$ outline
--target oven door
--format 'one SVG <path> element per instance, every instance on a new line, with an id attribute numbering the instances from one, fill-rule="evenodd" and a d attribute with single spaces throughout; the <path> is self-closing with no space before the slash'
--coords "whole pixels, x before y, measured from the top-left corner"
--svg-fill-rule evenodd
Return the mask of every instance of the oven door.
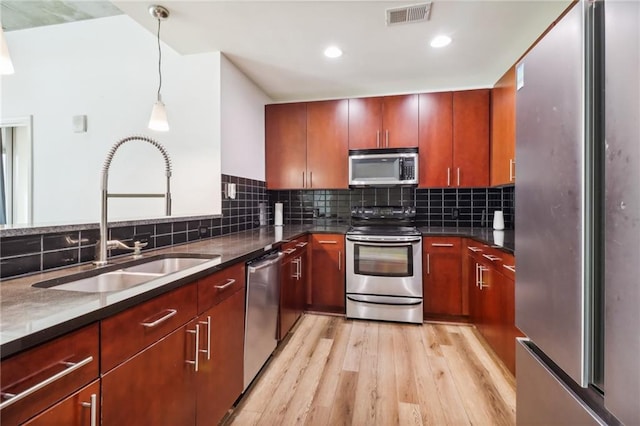
<path id="1" fill-rule="evenodd" d="M 346 260 L 346 292 L 358 294 L 415 297 L 422 298 L 422 238 L 418 236 L 373 236 L 347 235 Z"/>

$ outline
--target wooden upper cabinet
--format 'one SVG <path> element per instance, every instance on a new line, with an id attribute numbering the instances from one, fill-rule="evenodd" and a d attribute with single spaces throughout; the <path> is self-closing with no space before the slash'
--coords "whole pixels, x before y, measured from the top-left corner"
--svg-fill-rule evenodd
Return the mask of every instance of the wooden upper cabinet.
<path id="1" fill-rule="evenodd" d="M 307 130 L 306 103 L 293 103 L 289 104 L 274 104 L 265 106 L 265 134 L 266 184 L 268 189 L 282 189 L 305 188 L 306 178 L 306 136 Z"/>
<path id="2" fill-rule="evenodd" d="M 492 90 L 491 109 L 491 186 L 510 184 L 515 182 L 515 127 L 516 119 L 515 115 L 516 85 L 515 65 L 505 73 Z"/>
<path id="3" fill-rule="evenodd" d="M 349 144 L 349 149 L 360 149 L 406 147 L 418 147 L 418 94 L 393 96 L 349 99 Z"/>
<path id="4" fill-rule="evenodd" d="M 337 189 L 348 189 L 348 144 L 349 100 L 343 100 L 312 102 L 307 104 L 306 164 L 307 176 L 305 183 L 306 188 Z"/>
<path id="5" fill-rule="evenodd" d="M 486 89 L 453 92 L 453 166 L 451 180 L 458 187 L 485 187 L 489 185 L 489 136 L 490 90 Z"/>
<path id="6" fill-rule="evenodd" d="M 381 147 L 382 135 L 382 98 L 378 97 L 371 97 L 369 98 L 356 98 L 348 100 L 348 145 L 349 149 L 362 149 L 377 148 Z"/>
<path id="7" fill-rule="evenodd" d="M 419 99 L 417 94 L 411 95 L 389 96 L 383 98 L 383 135 L 382 139 L 385 148 L 414 147 L 418 147 L 418 125 Z"/>
<path id="8" fill-rule="evenodd" d="M 419 95 L 419 187 L 444 187 L 451 186 L 453 155 L 452 135 L 453 129 L 453 111 L 452 107 L 453 97 L 452 92 L 443 92 L 439 93 L 427 93 Z"/>

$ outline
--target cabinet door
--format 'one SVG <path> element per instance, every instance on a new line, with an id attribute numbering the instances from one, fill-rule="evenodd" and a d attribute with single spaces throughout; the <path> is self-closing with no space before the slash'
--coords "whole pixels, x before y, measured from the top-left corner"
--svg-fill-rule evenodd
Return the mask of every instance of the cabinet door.
<path id="1" fill-rule="evenodd" d="M 279 314 L 278 339 L 281 340 L 285 337 L 297 319 L 296 303 L 296 291 L 298 275 L 298 258 L 294 255 L 288 257 L 282 262 L 281 269 L 280 305 Z"/>
<path id="2" fill-rule="evenodd" d="M 307 157 L 306 161 L 307 173 L 306 188 L 333 189 L 348 189 L 348 100 L 342 100 L 314 102 L 307 103 Z"/>
<path id="3" fill-rule="evenodd" d="M 496 84 L 491 91 L 491 182 L 492 186 L 514 183 L 515 179 L 515 119 L 516 85 L 515 66 L 512 66 Z"/>
<path id="4" fill-rule="evenodd" d="M 419 94 L 419 170 L 420 176 L 419 187 L 433 187 L 440 188 L 452 185 L 453 141 L 453 112 L 452 108 L 453 96 L 451 92 Z"/>
<path id="5" fill-rule="evenodd" d="M 418 95 L 412 94 L 413 95 L 388 96 L 383 98 L 383 130 L 384 136 L 382 140 L 384 148 L 413 147 L 417 147 L 419 142 L 418 133 L 418 110 L 419 104 Z"/>
<path id="6" fill-rule="evenodd" d="M 243 391 L 243 363 L 245 304 L 245 292 L 243 288 L 199 317 L 199 321 L 203 329 L 200 346 L 205 351 L 210 347 L 210 354 L 206 352 L 201 352 L 199 370 L 197 374 L 197 425 L 218 424 Z M 211 328 L 207 327 L 210 320 Z"/>
<path id="7" fill-rule="evenodd" d="M 500 277 L 489 263 L 483 261 L 479 263 L 479 284 L 481 303 L 481 320 L 479 327 L 481 333 L 495 352 L 500 357 L 503 341 L 501 320 L 502 312 L 500 289 Z"/>
<path id="8" fill-rule="evenodd" d="M 195 360 L 195 331 L 196 320 L 178 329 L 102 376 L 102 425 L 188 425 L 195 425 L 196 404 L 194 395 L 196 380 L 195 365 L 187 362 Z"/>
<path id="9" fill-rule="evenodd" d="M 312 267 L 311 304 L 314 309 L 330 312 L 345 313 L 345 279 L 344 268 L 345 264 L 344 253 L 344 236 L 335 234 L 314 234 L 312 237 Z"/>
<path id="10" fill-rule="evenodd" d="M 348 100 L 348 127 L 349 149 L 360 149 L 379 148 L 383 147 L 382 120 L 382 98 L 378 97 L 370 97 L 368 98 L 356 98 Z"/>
<path id="11" fill-rule="evenodd" d="M 488 89 L 483 90 L 461 91 L 453 93 L 453 159 L 452 182 L 459 187 L 485 187 L 489 185 L 489 107 L 490 93 Z"/>
<path id="12" fill-rule="evenodd" d="M 300 262 L 299 271 L 300 277 L 296 284 L 296 294 L 295 298 L 296 302 L 296 309 L 297 317 L 301 316 L 305 309 L 306 299 L 306 292 L 307 286 L 309 279 L 307 271 L 308 257 L 307 250 L 304 248 L 299 257 L 299 264 Z"/>
<path id="13" fill-rule="evenodd" d="M 500 357 L 511 372 L 515 375 L 515 358 L 516 338 L 522 336 L 522 334 L 515 325 L 515 281 L 505 275 L 500 275 L 500 296 L 502 309 L 501 322 L 502 341 Z"/>
<path id="14" fill-rule="evenodd" d="M 57 426 L 61 425 L 70 426 L 89 426 L 92 422 L 92 416 L 96 425 L 100 423 L 100 382 L 97 380 L 52 407 L 31 420 L 25 423 L 25 425 L 34 426 Z"/>
<path id="15" fill-rule="evenodd" d="M 305 188 L 306 181 L 306 103 L 293 103 L 291 104 L 274 104 L 265 106 L 265 129 L 266 183 L 268 189 L 286 189 Z"/>
<path id="16" fill-rule="evenodd" d="M 424 300 L 423 305 L 425 314 L 462 315 L 462 278 L 461 239 L 453 237 L 426 237 L 423 242 L 423 272 Z"/>

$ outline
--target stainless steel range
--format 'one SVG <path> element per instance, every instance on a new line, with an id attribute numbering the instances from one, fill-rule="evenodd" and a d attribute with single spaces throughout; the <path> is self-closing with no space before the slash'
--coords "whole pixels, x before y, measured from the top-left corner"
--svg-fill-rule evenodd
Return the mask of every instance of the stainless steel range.
<path id="1" fill-rule="evenodd" d="M 352 226 L 346 236 L 346 312 L 347 318 L 369 319 L 415 323 L 423 322 L 422 256 L 422 236 L 415 226 L 415 207 L 373 206 L 371 207 L 353 207 L 352 212 Z"/>

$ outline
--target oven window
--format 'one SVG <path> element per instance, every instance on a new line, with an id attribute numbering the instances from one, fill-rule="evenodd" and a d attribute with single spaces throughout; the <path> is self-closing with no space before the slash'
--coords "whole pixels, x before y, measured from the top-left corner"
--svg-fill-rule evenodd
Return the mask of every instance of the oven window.
<path id="1" fill-rule="evenodd" d="M 412 245 L 402 246 L 377 246 L 361 245 L 356 243 L 354 246 L 354 270 L 356 274 L 375 276 L 400 277 L 408 277 L 413 276 Z"/>

